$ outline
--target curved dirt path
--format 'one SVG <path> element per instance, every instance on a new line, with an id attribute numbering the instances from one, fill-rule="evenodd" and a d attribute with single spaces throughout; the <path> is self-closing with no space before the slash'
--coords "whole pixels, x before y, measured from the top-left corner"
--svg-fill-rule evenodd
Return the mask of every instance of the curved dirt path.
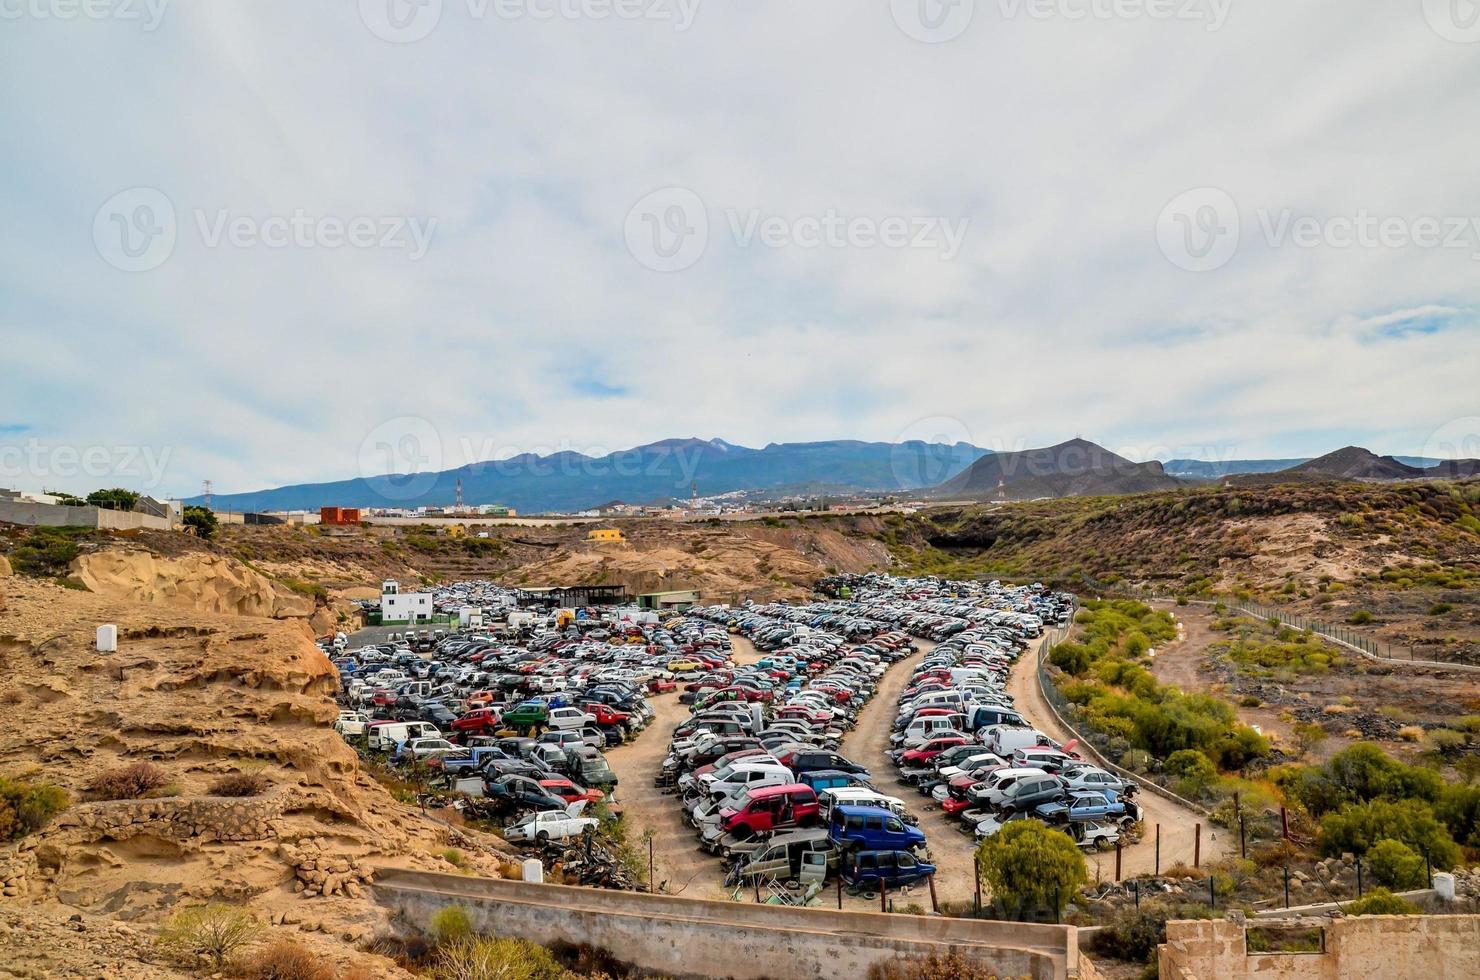
<path id="1" fill-rule="evenodd" d="M 618 798 L 621 802 L 629 840 L 639 852 L 643 850 L 641 838 L 645 831 L 653 831 L 654 883 L 658 890 L 687 897 L 722 900 L 730 897 L 723 885 L 722 861 L 700 849 L 695 831 L 683 822 L 678 797 L 664 793 L 652 783 L 670 746 L 673 730 L 691 715 L 690 707 L 680 703 L 677 692 L 648 698 L 655 715 L 653 722 L 634 740 L 606 751 L 607 760 L 619 779 Z M 755 663 L 762 655 L 742 636 L 732 637 L 733 659 L 741 665 Z"/>
<path id="2" fill-rule="evenodd" d="M 919 826 L 925 832 L 932 862 L 937 867 L 936 880 L 937 896 L 940 902 L 971 903 L 975 895 L 974 837 L 960 832 L 961 822 L 943 813 L 934 801 L 920 795 L 915 787 L 900 780 L 897 769 L 887 755 L 892 724 L 898 709 L 898 700 L 914 669 L 937 644 L 917 639 L 919 652 L 889 667 L 879 685 L 876 695 L 860 714 L 857 725 L 844 738 L 840 750 L 843 755 L 869 769 L 874 785 L 883 793 L 901 798 L 910 812 L 919 818 Z M 929 908 L 929 891 L 924 885 L 912 889 L 913 897 L 906 899 L 899 893 L 893 893 L 897 904 L 907 899 Z"/>
<path id="3" fill-rule="evenodd" d="M 1122 852 L 1122 878 L 1153 874 L 1156 867 L 1156 834 L 1160 824 L 1160 866 L 1163 871 L 1180 862 L 1192 867 L 1194 857 L 1196 825 L 1203 822 L 1201 841 L 1201 860 L 1204 864 L 1231 854 L 1233 837 L 1207 824 L 1202 814 L 1174 803 L 1142 787 L 1136 798 L 1144 812 L 1145 834 L 1139 843 L 1125 847 Z M 1025 651 L 1011 669 L 1007 690 L 1013 697 L 1015 707 L 1040 731 L 1061 742 L 1077 737 L 1058 723 L 1039 686 L 1036 665 L 1041 640 Z M 1113 851 L 1088 855 L 1091 879 L 1115 880 L 1115 859 Z"/>

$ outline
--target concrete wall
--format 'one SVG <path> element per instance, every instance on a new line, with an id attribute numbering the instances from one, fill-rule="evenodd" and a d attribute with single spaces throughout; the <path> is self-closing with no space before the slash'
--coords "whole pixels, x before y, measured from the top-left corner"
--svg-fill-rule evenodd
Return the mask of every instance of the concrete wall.
<path id="1" fill-rule="evenodd" d="M 1081 977 L 1076 930 L 1072 927 L 777 907 L 434 874 L 389 870 L 378 872 L 373 888 L 379 901 L 423 928 L 438 910 L 453 903 L 465 906 L 479 930 L 492 935 L 521 937 L 543 945 L 588 943 L 608 950 L 623 962 L 667 975 L 798 980 L 839 977 L 862 980 L 873 964 L 890 959 L 922 956 L 952 948 L 988 966 L 1001 977 L 1064 980 Z"/>
<path id="2" fill-rule="evenodd" d="M 1159 974 L 1162 980 L 1430 980 L 1472 980 L 1480 975 L 1480 915 L 1448 916 L 1365 916 L 1331 920 L 1326 927 L 1325 952 L 1299 954 L 1247 953 L 1245 928 L 1227 921 L 1183 921 L 1167 923 L 1167 943 L 1159 947 Z"/>
<path id="3" fill-rule="evenodd" d="M 73 507 L 0 500 L 0 521 L 29 526 L 71 526 L 120 530 L 130 530 L 143 528 L 169 530 L 173 525 L 168 519 L 138 512 L 109 510 L 89 506 Z"/>

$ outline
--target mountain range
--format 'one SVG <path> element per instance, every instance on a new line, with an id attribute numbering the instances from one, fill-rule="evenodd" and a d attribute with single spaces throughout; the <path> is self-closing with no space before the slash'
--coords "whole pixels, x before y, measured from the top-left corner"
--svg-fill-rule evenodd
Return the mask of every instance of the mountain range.
<path id="1" fill-rule="evenodd" d="M 328 483 L 296 485 L 249 493 L 213 495 L 212 506 L 219 510 L 242 511 L 314 509 L 323 506 L 364 507 L 451 506 L 460 480 L 463 499 L 469 504 L 498 503 L 526 513 L 569 512 L 592 508 L 614 501 L 634 503 L 689 499 L 692 492 L 708 496 L 737 491 L 770 491 L 803 486 L 814 494 L 919 491 L 956 475 L 988 451 L 963 443 L 829 441 L 769 445 L 759 450 L 731 444 L 720 439 L 670 439 L 598 457 L 568 451 L 544 456 L 528 454 L 431 473 L 366 477 Z"/>
<path id="2" fill-rule="evenodd" d="M 730 493 L 831 495 L 904 493 L 935 500 L 1017 500 L 1071 496 L 1123 494 L 1174 489 L 1220 479 L 1251 486 L 1321 480 L 1399 480 L 1480 475 L 1480 461 L 1380 456 L 1358 447 L 1348 447 L 1315 459 L 1134 462 L 1079 438 L 1043 449 L 997 453 L 965 443 L 831 441 L 773 444 L 755 450 L 725 440 L 670 439 L 598 457 L 568 451 L 544 456 L 528 454 L 436 472 L 365 477 L 335 482 L 297 485 L 248 493 L 214 495 L 211 505 L 219 511 L 310 510 L 321 506 L 410 508 L 453 505 L 459 484 L 466 504 L 498 503 L 525 513 L 570 513 L 621 501 L 646 504 Z"/>

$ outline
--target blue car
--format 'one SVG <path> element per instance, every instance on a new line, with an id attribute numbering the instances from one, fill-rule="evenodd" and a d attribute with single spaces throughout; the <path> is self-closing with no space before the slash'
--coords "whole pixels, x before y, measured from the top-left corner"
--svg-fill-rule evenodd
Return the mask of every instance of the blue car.
<path id="1" fill-rule="evenodd" d="M 1056 801 L 1040 804 L 1036 809 L 1036 813 L 1045 820 L 1052 821 L 1066 820 L 1072 822 L 1104 820 L 1116 820 L 1126 816 L 1125 804 L 1107 793 L 1084 791 L 1070 794 L 1068 800 L 1063 802 Z"/>
<path id="2" fill-rule="evenodd" d="M 926 841 L 924 832 L 906 822 L 892 811 L 882 807 L 862 805 L 839 805 L 832 809 L 828 830 L 830 839 L 841 851 L 908 851 L 924 846 Z"/>
<path id="3" fill-rule="evenodd" d="M 841 863 L 841 876 L 845 884 L 854 890 L 875 889 L 886 890 L 916 883 L 936 873 L 935 866 L 918 859 L 909 851 L 880 851 L 858 851 L 846 856 Z"/>

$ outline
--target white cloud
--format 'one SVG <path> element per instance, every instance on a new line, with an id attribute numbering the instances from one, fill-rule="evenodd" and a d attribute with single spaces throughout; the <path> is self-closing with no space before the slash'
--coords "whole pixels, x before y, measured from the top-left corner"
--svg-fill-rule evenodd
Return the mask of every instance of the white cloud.
<path id="1" fill-rule="evenodd" d="M 964 34 L 947 44 L 920 44 L 897 30 L 887 2 L 703 3 L 687 32 L 661 21 L 472 21 L 465 0 L 447 0 L 439 27 L 417 44 L 387 44 L 364 27 L 354 5 L 255 2 L 171 6 L 156 32 L 114 22 L 10 21 L 0 41 L 0 71 L 14 96 L 0 105 L 0 219 L 15 232 L 0 239 L 0 442 L 169 446 L 166 492 L 189 493 L 207 476 L 223 491 L 357 475 L 359 444 L 387 418 L 423 416 L 441 433 L 447 466 L 462 462 L 463 447 L 614 449 L 666 436 L 718 436 L 742 444 L 838 437 L 892 439 L 922 419 L 954 418 L 982 444 L 1036 445 L 1078 434 L 1146 454 L 1298 455 L 1360 440 L 1383 452 L 1416 452 L 1444 422 L 1471 414 L 1480 338 L 1461 316 L 1440 332 L 1383 332 L 1386 327 L 1480 303 L 1480 267 L 1466 250 L 1272 248 L 1256 231 L 1258 213 L 1480 216 L 1472 163 L 1480 149 L 1480 48 L 1438 38 L 1416 5 L 1238 3 L 1221 32 L 1186 23 L 1004 20 L 985 2 Z M 260 219 L 287 214 L 436 218 L 432 247 L 419 262 L 391 249 L 207 248 L 194 227 L 195 209 Z M 727 208 L 795 219 L 823 215 L 970 219 L 960 255 L 947 263 L 925 249 L 738 247 L 725 229 Z M 97 206 L 131 186 L 158 187 L 175 203 L 181 233 L 170 259 L 151 273 L 121 273 L 100 260 L 90 237 Z M 1222 187 L 1239 205 L 1246 235 L 1228 266 L 1199 276 L 1173 267 L 1157 249 L 1156 222 L 1166 202 L 1195 187 Z M 682 273 L 651 273 L 625 251 L 627 211 L 651 190 L 690 187 L 709 208 L 711 237 L 702 259 Z M 628 391 L 605 399 L 579 390 L 586 379 Z M 66 484 L 43 471 L 2 482 Z"/>

